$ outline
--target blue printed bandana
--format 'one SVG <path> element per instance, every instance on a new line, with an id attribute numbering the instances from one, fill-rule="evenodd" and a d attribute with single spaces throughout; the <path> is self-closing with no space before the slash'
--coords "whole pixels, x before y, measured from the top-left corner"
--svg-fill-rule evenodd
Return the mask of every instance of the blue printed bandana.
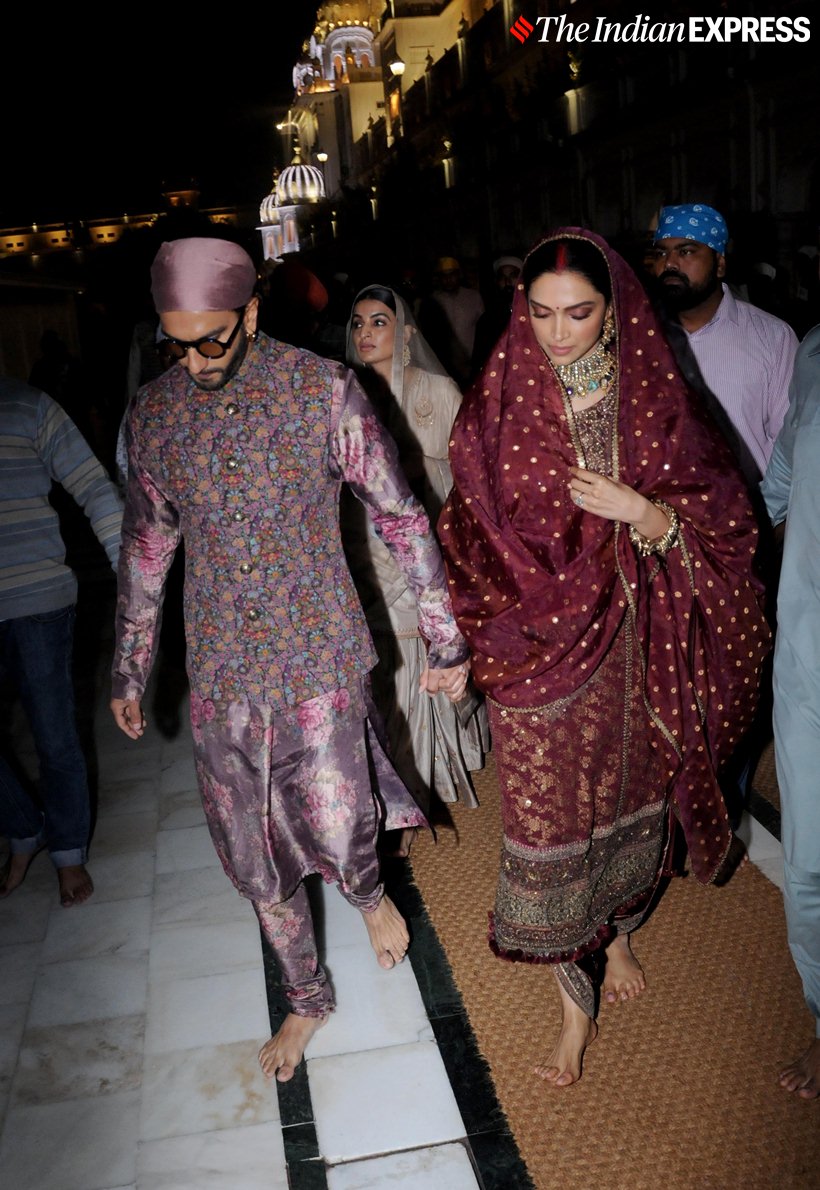
<path id="1" fill-rule="evenodd" d="M 669 238 L 684 238 L 704 244 L 722 255 L 725 251 L 728 235 L 727 225 L 721 214 L 710 206 L 703 204 L 684 204 L 666 207 L 661 208 L 655 242 Z"/>

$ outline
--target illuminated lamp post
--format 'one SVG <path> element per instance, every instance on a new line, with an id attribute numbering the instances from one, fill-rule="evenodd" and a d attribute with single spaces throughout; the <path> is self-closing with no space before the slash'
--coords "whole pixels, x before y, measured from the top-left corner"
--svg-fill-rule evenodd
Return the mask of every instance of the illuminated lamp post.
<path id="1" fill-rule="evenodd" d="M 323 183 L 323 197 L 327 197 L 327 181 L 325 171 L 325 166 L 329 157 L 328 153 L 320 148 L 316 148 L 315 157 L 321 171 Z M 332 219 L 331 224 L 333 232 L 333 238 L 336 238 L 335 226 Z"/>
<path id="2" fill-rule="evenodd" d="M 405 63 L 397 53 L 394 58 L 388 63 L 388 68 L 394 81 L 389 93 L 390 130 L 394 139 L 402 134 L 401 109 L 401 79 L 406 69 Z"/>
<path id="3" fill-rule="evenodd" d="M 315 153 L 315 157 L 321 169 L 323 177 L 326 183 L 324 167 L 328 160 L 328 153 L 320 148 Z"/>

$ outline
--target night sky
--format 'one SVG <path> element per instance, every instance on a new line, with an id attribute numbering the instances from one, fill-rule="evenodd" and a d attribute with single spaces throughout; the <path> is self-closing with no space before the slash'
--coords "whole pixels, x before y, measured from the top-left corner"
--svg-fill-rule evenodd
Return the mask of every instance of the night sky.
<path id="1" fill-rule="evenodd" d="M 196 6 L 186 6 L 187 17 L 162 18 L 163 4 L 128 17 L 128 9 L 107 8 L 99 18 L 63 8 L 65 27 L 57 20 L 28 21 L 17 28 L 4 17 L 4 68 L 0 91 L 4 127 L 0 197 L 0 226 L 160 210 L 163 183 L 182 188 L 192 176 L 200 184 L 203 206 L 260 201 L 269 188 L 273 165 L 280 164 L 281 136 L 273 126 L 293 95 L 291 70 L 315 18 L 317 0 L 278 0 L 258 9 L 243 5 L 223 5 L 213 18 Z"/>

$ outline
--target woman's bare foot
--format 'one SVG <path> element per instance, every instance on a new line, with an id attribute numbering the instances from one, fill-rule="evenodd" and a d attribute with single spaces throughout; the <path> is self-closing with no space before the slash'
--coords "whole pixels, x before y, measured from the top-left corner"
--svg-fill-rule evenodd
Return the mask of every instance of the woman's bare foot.
<path id="1" fill-rule="evenodd" d="M 293 1078 L 296 1068 L 302 1060 L 306 1046 L 314 1035 L 327 1021 L 327 1016 L 319 1017 L 301 1016 L 291 1013 L 286 1016 L 280 1029 L 261 1049 L 259 1053 L 260 1066 L 266 1078 L 275 1078 L 282 1083 Z"/>
<path id="2" fill-rule="evenodd" d="M 405 921 L 389 897 L 385 895 L 375 910 L 362 913 L 371 944 L 376 954 L 379 965 L 388 971 L 403 959 L 409 945 L 409 935 Z"/>
<path id="3" fill-rule="evenodd" d="M 72 865 L 57 869 L 61 905 L 66 908 L 81 904 L 90 898 L 94 890 L 92 879 L 84 865 Z"/>
<path id="4" fill-rule="evenodd" d="M 820 1097 L 820 1038 L 816 1038 L 804 1053 L 783 1070 L 779 1077 L 780 1086 L 787 1090 L 792 1092 L 796 1091 L 799 1097 L 806 1099 L 814 1099 Z"/>
<path id="5" fill-rule="evenodd" d="M 636 998 L 646 987 L 646 979 L 642 968 L 631 950 L 630 938 L 628 934 L 617 935 L 606 949 L 606 965 L 602 988 L 602 996 L 606 1003 L 611 1004 Z"/>
<path id="6" fill-rule="evenodd" d="M 12 853 L 9 857 L 0 876 L 0 899 L 5 898 L 21 885 L 29 868 L 38 851 L 26 853 Z"/>
<path id="7" fill-rule="evenodd" d="M 598 1031 L 597 1023 L 587 1016 L 559 983 L 563 1015 L 562 1025 L 556 1045 L 546 1062 L 534 1068 L 536 1074 L 556 1087 L 565 1087 L 576 1083 L 581 1077 L 584 1050 L 596 1039 Z"/>

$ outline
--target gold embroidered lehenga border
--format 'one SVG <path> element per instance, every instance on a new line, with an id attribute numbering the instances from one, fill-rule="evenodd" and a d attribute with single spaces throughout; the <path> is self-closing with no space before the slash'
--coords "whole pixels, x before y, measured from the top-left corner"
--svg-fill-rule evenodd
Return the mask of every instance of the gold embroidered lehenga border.
<path id="1" fill-rule="evenodd" d="M 493 921 L 493 947 L 505 957 L 551 962 L 574 960 L 606 943 L 629 920 L 633 929 L 656 884 L 664 841 L 667 811 L 665 774 L 658 736 L 646 712 L 641 686 L 641 667 L 633 664 L 634 639 L 627 619 L 607 658 L 574 698 L 519 712 L 491 703 L 491 722 L 502 794 L 503 838 L 499 885 Z"/>

